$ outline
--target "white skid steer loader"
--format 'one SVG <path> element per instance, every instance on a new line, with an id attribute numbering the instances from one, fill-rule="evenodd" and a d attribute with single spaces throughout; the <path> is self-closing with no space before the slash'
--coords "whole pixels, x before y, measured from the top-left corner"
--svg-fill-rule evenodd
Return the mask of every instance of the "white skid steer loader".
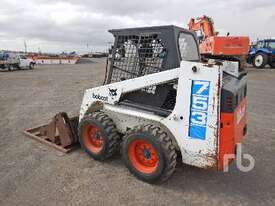
<path id="1" fill-rule="evenodd" d="M 105 85 L 85 90 L 80 112 L 78 130 L 80 144 L 90 156 L 97 160 L 103 161 L 120 150 L 128 170 L 141 180 L 149 182 L 157 182 L 166 180 L 175 170 L 178 154 L 181 154 L 182 162 L 201 168 L 213 168 L 221 170 L 231 161 L 225 158 L 227 154 L 234 155 L 236 151 L 236 144 L 241 142 L 246 132 L 246 73 L 238 71 L 237 63 L 223 62 L 216 64 L 201 63 L 200 59 L 197 41 L 195 34 L 185 29 L 174 26 L 161 26 L 155 27 L 109 30 L 115 37 L 110 66 Z"/>

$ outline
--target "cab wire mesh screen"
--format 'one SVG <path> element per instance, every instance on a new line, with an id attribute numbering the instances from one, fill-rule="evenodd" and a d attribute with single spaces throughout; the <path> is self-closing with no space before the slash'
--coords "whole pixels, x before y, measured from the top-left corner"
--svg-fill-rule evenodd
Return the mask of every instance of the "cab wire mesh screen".
<path id="1" fill-rule="evenodd" d="M 163 65 L 166 58 L 166 53 L 167 51 L 162 41 L 159 37 L 157 33 L 152 34 L 130 35 L 119 35 L 117 38 L 117 42 L 114 49 L 113 56 L 113 66 L 112 71 L 111 82 L 116 82 L 134 78 L 162 71 Z"/>

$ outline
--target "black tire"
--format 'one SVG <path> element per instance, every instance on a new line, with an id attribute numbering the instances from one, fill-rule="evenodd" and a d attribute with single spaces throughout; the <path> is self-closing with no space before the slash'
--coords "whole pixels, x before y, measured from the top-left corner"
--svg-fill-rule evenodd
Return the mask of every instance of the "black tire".
<path id="1" fill-rule="evenodd" d="M 162 182 L 168 179 L 173 173 L 175 171 L 177 154 L 174 146 L 170 137 L 160 128 L 156 126 L 152 125 L 147 125 L 141 126 L 135 128 L 127 134 L 124 138 L 122 149 L 122 153 L 125 164 L 129 171 L 139 179 L 151 183 L 157 183 Z M 153 161 L 152 157 L 153 157 L 152 153 L 156 152 L 157 160 L 158 164 L 152 166 L 153 170 L 148 172 L 148 170 L 145 172 L 136 166 L 134 166 L 138 164 L 133 160 L 133 157 L 129 157 L 133 154 L 132 151 L 133 144 L 138 141 L 145 142 L 151 145 L 154 152 L 151 151 L 149 146 L 149 150 L 150 155 L 146 157 L 143 151 L 142 154 L 146 160 L 144 161 Z M 134 146 L 135 150 L 135 154 L 138 156 L 137 152 L 139 148 Z M 147 150 L 146 149 L 144 145 L 143 150 Z"/>
<path id="2" fill-rule="evenodd" d="M 252 61 L 254 67 L 259 68 L 264 68 L 266 65 L 268 61 L 268 56 L 266 54 L 259 52 L 261 53 L 257 53 L 253 59 L 253 63 Z"/>
<path id="3" fill-rule="evenodd" d="M 82 121 L 80 123 L 78 129 L 79 141 L 82 147 L 88 154 L 96 160 L 102 161 L 112 156 L 117 152 L 119 151 L 120 141 L 120 136 L 119 136 L 115 125 L 112 119 L 108 117 L 109 116 L 104 113 L 105 112 L 97 111 L 88 116 L 84 117 Z M 93 145 L 92 141 L 91 134 L 87 134 L 88 130 L 86 129 L 90 127 L 93 128 L 97 128 L 98 130 L 95 138 L 99 138 L 97 136 L 100 136 L 98 141 L 101 141 L 102 143 L 98 150 L 99 151 L 95 150 L 95 146 Z"/>
<path id="4" fill-rule="evenodd" d="M 18 69 L 16 70 L 22 70 L 22 69 L 19 64 L 15 64 L 13 67 Z"/>
<path id="5" fill-rule="evenodd" d="M 30 63 L 29 68 L 30 70 L 34 69 L 34 64 L 32 63 Z"/>

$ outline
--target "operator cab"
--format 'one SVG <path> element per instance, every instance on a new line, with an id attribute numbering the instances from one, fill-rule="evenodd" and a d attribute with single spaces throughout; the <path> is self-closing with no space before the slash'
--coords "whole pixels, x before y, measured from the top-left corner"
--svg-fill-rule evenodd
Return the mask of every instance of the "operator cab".
<path id="1" fill-rule="evenodd" d="M 112 55 L 110 69 L 108 75 L 107 84 L 159 72 L 180 67 L 181 60 L 194 61 L 199 62 L 200 60 L 199 49 L 196 34 L 186 29 L 185 29 L 171 25 L 167 26 L 163 26 L 136 28 L 109 30 L 115 37 L 114 45 L 112 49 Z M 129 93 L 123 96 L 123 99 L 120 104 L 138 108 L 152 112 L 162 116 L 168 116 L 174 108 L 176 96 L 176 89 L 177 81 L 173 81 L 165 84 L 148 87 L 134 92 Z"/>

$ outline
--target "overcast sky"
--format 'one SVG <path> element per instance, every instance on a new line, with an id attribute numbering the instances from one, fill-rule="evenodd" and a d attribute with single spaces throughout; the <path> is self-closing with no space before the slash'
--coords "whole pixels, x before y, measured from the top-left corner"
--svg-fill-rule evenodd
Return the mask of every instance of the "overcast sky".
<path id="1" fill-rule="evenodd" d="M 109 42 L 113 40 L 111 35 L 106 31 L 109 29 L 129 27 L 172 24 L 183 27 L 186 27 L 190 18 L 200 16 L 204 14 L 211 16 L 215 23 L 216 30 L 226 33 L 228 31 L 233 35 L 249 35 L 251 39 L 270 37 L 275 37 L 275 0 L 169 0 L 70 0 L 66 1 L 50 0 L 0 0 L 0 49 L 20 50 L 24 50 L 24 41 L 26 41 L 28 50 L 31 51 L 54 52 L 70 51 L 85 52 L 88 50 L 104 50 Z"/>

